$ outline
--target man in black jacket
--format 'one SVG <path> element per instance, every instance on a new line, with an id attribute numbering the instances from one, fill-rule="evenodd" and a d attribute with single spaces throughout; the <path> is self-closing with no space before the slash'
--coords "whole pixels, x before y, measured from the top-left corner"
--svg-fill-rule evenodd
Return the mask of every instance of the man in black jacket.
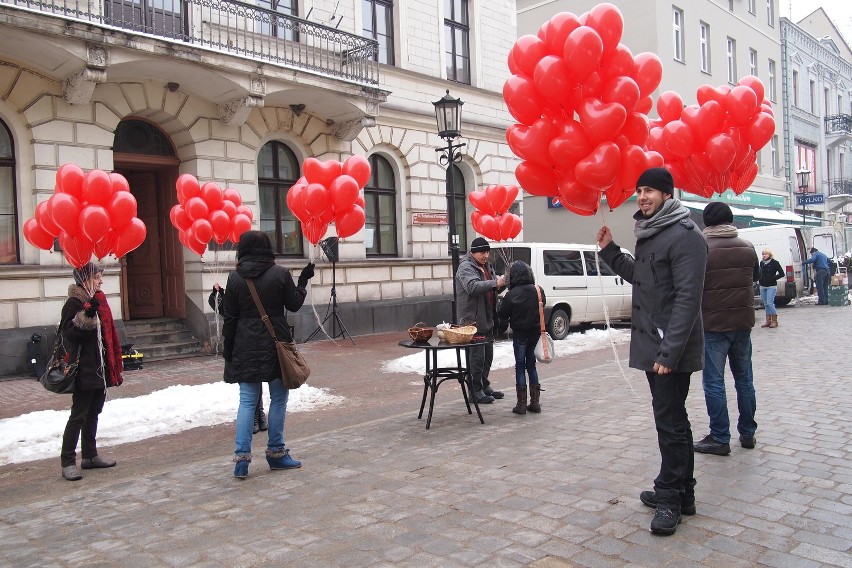
<path id="1" fill-rule="evenodd" d="M 694 489 L 692 436 L 686 406 L 691 373 L 700 370 L 703 364 L 703 336 L 701 318 L 701 299 L 707 255 L 706 242 L 694 223 L 689 220 L 689 211 L 673 196 L 674 186 L 671 174 L 663 168 L 651 168 L 642 173 L 637 181 L 637 203 L 640 209 L 635 215 L 636 257 L 623 253 L 613 241 L 610 229 L 604 225 L 597 234 L 600 256 L 621 276 L 633 284 L 632 299 L 633 303 L 629 367 L 645 371 L 649 384 L 661 458 L 661 466 L 652 491 L 643 491 L 639 497 L 644 504 L 656 509 L 650 528 L 654 534 L 673 535 L 683 515 L 694 515 L 696 511 Z"/>
<path id="2" fill-rule="evenodd" d="M 703 214 L 704 234 L 708 244 L 708 255 L 702 304 L 702 317 L 704 325 L 704 353 L 703 386 L 710 423 L 710 433 L 694 445 L 694 452 L 724 456 L 730 454 L 730 427 L 724 378 L 725 363 L 728 359 L 734 380 L 739 411 L 738 430 L 742 447 L 754 449 L 756 425 L 754 418 L 756 407 L 755 390 L 753 384 L 751 330 L 755 323 L 753 284 L 759 277 L 757 257 L 752 243 L 739 237 L 733 222 L 733 214 L 727 203 L 713 202 L 705 207 Z"/>

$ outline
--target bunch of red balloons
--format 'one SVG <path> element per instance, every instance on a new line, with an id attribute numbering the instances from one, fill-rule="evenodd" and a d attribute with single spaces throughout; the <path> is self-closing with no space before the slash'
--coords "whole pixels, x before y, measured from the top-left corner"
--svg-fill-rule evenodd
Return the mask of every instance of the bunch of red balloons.
<path id="1" fill-rule="evenodd" d="M 334 223 L 338 238 L 345 238 L 358 232 L 365 224 L 365 202 L 361 191 L 371 177 L 371 168 L 368 160 L 360 156 L 352 156 L 342 163 L 333 159 L 323 162 L 313 158 L 306 159 L 303 164 L 303 176 L 289 190 L 286 197 L 286 202 L 290 211 L 301 221 L 303 233 L 310 243 L 316 245 L 326 233 L 330 224 Z"/>
<path id="2" fill-rule="evenodd" d="M 657 109 L 660 119 L 652 123 L 647 147 L 662 154 L 677 186 L 689 192 L 706 197 L 731 189 L 737 194 L 744 192 L 753 182 L 758 172 L 755 154 L 769 142 L 775 131 L 775 122 L 770 101 L 764 98 L 764 86 L 758 78 L 750 75 L 741 79 L 735 87 L 702 85 L 697 92 L 698 105 L 684 106 L 681 98 L 677 93 L 670 91 L 661 94 L 657 102 Z"/>
<path id="3" fill-rule="evenodd" d="M 250 229 L 253 216 L 252 209 L 242 204 L 241 194 L 234 188 L 223 189 L 213 181 L 200 185 L 198 180 L 190 174 L 183 174 L 176 180 L 176 187 L 179 203 L 170 209 L 170 221 L 177 229 L 180 242 L 195 253 L 203 255 L 210 241 L 215 240 L 220 246 L 229 239 L 236 244 L 244 232 Z"/>
<path id="4" fill-rule="evenodd" d="M 534 195 L 558 197 L 564 206 L 578 214 L 591 215 L 597 211 L 601 197 L 605 193 L 610 207 L 616 207 L 633 194 L 639 174 L 649 167 L 662 166 L 663 158 L 657 153 L 644 150 L 650 128 L 647 115 L 653 104 L 650 96 L 662 78 L 662 65 L 655 53 L 641 53 L 635 56 L 620 42 L 624 24 L 621 12 L 612 4 L 600 4 L 580 17 L 568 12 L 558 13 L 541 27 L 536 36 L 526 35 L 519 38 L 510 52 L 508 62 L 511 76 L 504 85 L 503 94 L 508 110 L 518 122 L 507 130 L 507 141 L 513 152 L 524 161 L 516 168 L 516 176 L 524 190 Z"/>
<path id="5" fill-rule="evenodd" d="M 517 237 L 522 228 L 521 219 L 513 213 L 508 212 L 509 207 L 513 204 L 519 191 L 518 187 L 513 185 L 508 186 L 499 184 L 486 186 L 482 191 L 473 192 L 467 197 L 475 208 L 470 217 L 472 226 L 476 232 L 494 241 L 505 241 Z"/>
<path id="6" fill-rule="evenodd" d="M 144 223 L 137 217 L 137 201 L 130 191 L 128 181 L 120 174 L 94 170 L 86 173 L 76 164 L 64 164 L 57 171 L 54 193 L 49 199 L 38 204 L 33 218 L 27 220 L 22 227 L 25 239 L 34 246 L 43 250 L 51 250 L 57 237 L 64 256 L 72 266 L 78 268 L 90 261 L 93 252 L 99 260 L 110 254 L 119 258 L 141 245 L 147 233 Z"/>

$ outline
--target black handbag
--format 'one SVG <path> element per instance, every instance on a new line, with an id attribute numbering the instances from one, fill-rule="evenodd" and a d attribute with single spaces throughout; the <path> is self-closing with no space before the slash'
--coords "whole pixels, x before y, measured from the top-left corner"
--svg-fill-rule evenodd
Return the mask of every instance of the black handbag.
<path id="1" fill-rule="evenodd" d="M 68 352 L 65 347 L 62 335 L 62 324 L 60 324 L 57 333 L 53 354 L 47 366 L 45 373 L 39 378 L 39 382 L 49 391 L 60 394 L 69 394 L 74 392 L 76 387 L 76 381 L 79 371 L 80 348 L 79 344 Z"/>

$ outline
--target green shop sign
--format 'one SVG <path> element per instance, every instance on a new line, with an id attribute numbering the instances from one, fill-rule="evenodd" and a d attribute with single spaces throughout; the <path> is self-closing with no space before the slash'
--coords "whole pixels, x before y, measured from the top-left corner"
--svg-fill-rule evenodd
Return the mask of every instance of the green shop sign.
<path id="1" fill-rule="evenodd" d="M 730 190 L 728 190 L 711 200 L 706 198 L 690 194 L 682 194 L 681 199 L 700 202 L 720 201 L 735 205 L 744 206 L 754 206 L 778 209 L 783 209 L 785 206 L 785 200 L 783 196 L 765 194 L 753 192 L 745 192 L 739 195 Z"/>

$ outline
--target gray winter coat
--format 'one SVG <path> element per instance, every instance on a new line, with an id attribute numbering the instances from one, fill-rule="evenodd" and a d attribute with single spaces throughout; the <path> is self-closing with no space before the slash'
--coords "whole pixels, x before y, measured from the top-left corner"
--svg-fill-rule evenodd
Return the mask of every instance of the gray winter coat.
<path id="1" fill-rule="evenodd" d="M 486 333 L 494 327 L 495 319 L 497 288 L 496 274 L 493 265 L 487 264 L 490 278 L 486 281 L 484 270 L 469 252 L 461 260 L 456 274 L 457 286 L 457 316 L 460 321 L 455 323 L 471 324 L 475 323 L 479 333 Z"/>
<path id="2" fill-rule="evenodd" d="M 629 366 L 644 371 L 653 371 L 654 362 L 679 372 L 694 372 L 703 369 L 704 343 L 701 305 L 708 249 L 703 235 L 690 219 L 682 219 L 664 228 L 654 236 L 637 240 L 635 260 L 625 253 L 613 242 L 602 249 L 600 255 L 617 273 L 633 285 L 630 357 Z"/>

